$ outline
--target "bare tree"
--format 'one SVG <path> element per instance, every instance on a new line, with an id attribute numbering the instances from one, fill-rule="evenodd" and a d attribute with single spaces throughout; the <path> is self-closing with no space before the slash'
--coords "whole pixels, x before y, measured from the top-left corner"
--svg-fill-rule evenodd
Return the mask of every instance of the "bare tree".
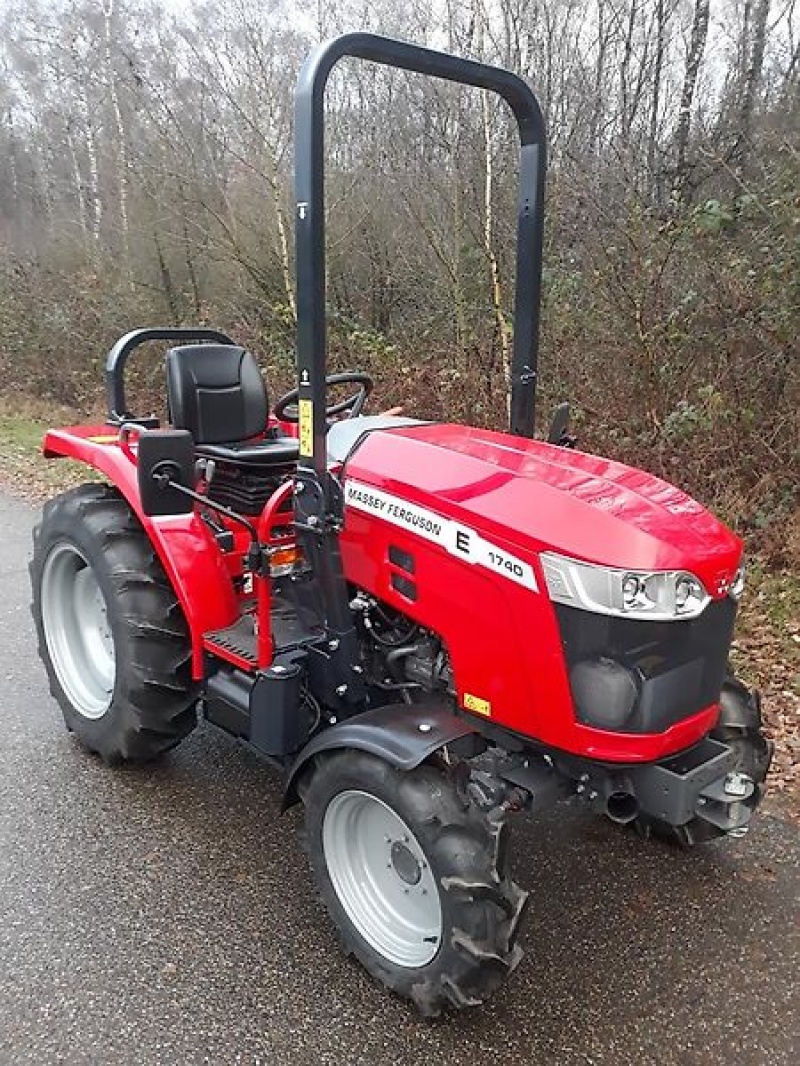
<path id="1" fill-rule="evenodd" d="M 687 56 L 675 137 L 675 162 L 672 192 L 673 201 L 678 205 L 683 204 L 687 196 L 690 171 L 688 157 L 689 138 L 692 108 L 701 64 L 707 42 L 709 19 L 709 0 L 695 0 L 690 41 Z"/>
<path id="2" fill-rule="evenodd" d="M 737 151 L 740 156 L 744 153 L 751 135 L 754 109 L 762 73 L 766 42 L 767 24 L 770 11 L 770 0 L 748 0 L 745 13 L 743 44 L 747 56 L 742 75 L 740 90 L 740 104 L 737 137 Z"/>

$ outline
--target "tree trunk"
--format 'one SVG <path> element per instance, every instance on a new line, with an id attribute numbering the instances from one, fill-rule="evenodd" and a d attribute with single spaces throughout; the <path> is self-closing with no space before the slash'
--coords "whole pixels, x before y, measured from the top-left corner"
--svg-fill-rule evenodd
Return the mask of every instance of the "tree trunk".
<path id="1" fill-rule="evenodd" d="M 487 90 L 482 90 L 481 96 L 484 138 L 484 225 L 483 229 L 484 249 L 489 267 L 491 301 L 495 322 L 496 335 L 500 346 L 503 372 L 509 404 L 510 400 L 511 371 L 509 326 L 503 308 L 502 285 L 498 260 L 494 249 L 493 230 L 493 183 L 494 179 L 489 102 Z"/>
<path id="2" fill-rule="evenodd" d="M 630 100 L 630 87 L 629 83 L 630 69 L 634 46 L 634 35 L 638 6 L 637 0 L 631 0 L 624 43 L 623 57 L 620 69 L 620 134 L 623 147 L 627 149 L 630 145 L 630 132 L 632 117 L 632 108 Z"/>
<path id="3" fill-rule="evenodd" d="M 70 158 L 77 210 L 78 221 L 85 249 L 88 239 L 88 232 L 85 187 L 81 171 L 71 123 L 67 122 L 66 135 Z"/>
<path id="4" fill-rule="evenodd" d="M 132 270 L 128 200 L 128 180 L 129 162 L 127 144 L 127 136 L 121 107 L 113 61 L 113 45 L 112 23 L 114 11 L 114 0 L 103 0 L 105 43 L 105 57 L 106 77 L 115 121 L 117 140 L 118 173 L 117 180 L 120 224 L 122 236 L 123 266 L 129 282 L 132 286 Z"/>
<path id="5" fill-rule="evenodd" d="M 709 18 L 709 0 L 695 0 L 694 12 L 689 50 L 683 83 L 676 136 L 676 159 L 672 191 L 672 197 L 677 207 L 683 206 L 687 199 L 689 180 L 689 166 L 687 156 L 692 108 L 700 69 L 707 41 Z"/>
<path id="6" fill-rule="evenodd" d="M 85 144 L 88 162 L 88 195 L 90 227 L 96 254 L 100 245 L 103 209 L 99 186 L 99 171 L 97 139 L 89 107 L 85 79 L 81 84 L 81 95 L 85 132 Z"/>
<path id="7" fill-rule="evenodd" d="M 665 46 L 666 26 L 669 15 L 665 7 L 665 0 L 657 0 L 656 15 L 656 41 L 652 82 L 652 88 L 647 155 L 648 180 L 650 184 L 651 198 L 656 203 L 660 203 L 662 187 L 658 157 L 658 139 L 662 81 Z"/>
<path id="8" fill-rule="evenodd" d="M 184 257 L 192 295 L 192 304 L 196 322 L 202 321 L 202 303 L 199 284 L 197 276 L 189 233 L 186 196 L 183 181 L 179 178 L 178 185 Z"/>
<path id="9" fill-rule="evenodd" d="M 604 90 L 606 55 L 608 46 L 608 38 L 605 17 L 606 9 L 604 0 L 598 0 L 597 9 L 598 30 L 596 59 L 594 75 L 594 97 L 591 122 L 590 142 L 592 154 L 595 162 L 599 162 L 601 147 L 601 131 L 604 114 Z"/>
<path id="10" fill-rule="evenodd" d="M 752 30 L 751 40 L 748 40 L 747 26 L 743 31 L 743 48 L 747 49 L 740 91 L 741 99 L 737 136 L 737 153 L 739 165 L 743 165 L 751 135 L 753 114 L 762 72 L 766 39 L 767 23 L 770 7 L 770 0 L 755 0 L 754 8 L 748 12 Z"/>
<path id="11" fill-rule="evenodd" d="M 163 293 L 167 303 L 172 323 L 179 324 L 181 319 L 181 313 L 178 298 L 169 268 L 164 255 L 157 231 L 153 231 L 153 237 L 157 258 Z"/>

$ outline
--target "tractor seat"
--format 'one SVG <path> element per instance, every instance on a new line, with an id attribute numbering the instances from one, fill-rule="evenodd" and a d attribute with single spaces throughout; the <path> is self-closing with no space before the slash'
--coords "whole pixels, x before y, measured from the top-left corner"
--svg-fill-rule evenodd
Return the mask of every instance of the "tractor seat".
<path id="1" fill-rule="evenodd" d="M 296 463 L 299 443 L 295 438 L 267 436 L 269 409 L 266 388 L 254 356 L 242 347 L 222 344 L 195 344 L 173 348 L 167 353 L 166 362 L 168 404 L 173 427 L 191 432 L 197 455 L 239 467 L 271 469 Z"/>

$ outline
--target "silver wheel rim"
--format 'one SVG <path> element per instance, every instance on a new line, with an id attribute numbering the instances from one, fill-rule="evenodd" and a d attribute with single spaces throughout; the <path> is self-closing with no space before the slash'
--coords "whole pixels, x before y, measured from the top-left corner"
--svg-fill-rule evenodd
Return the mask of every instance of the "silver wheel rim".
<path id="1" fill-rule="evenodd" d="M 41 609 L 44 634 L 50 658 L 60 685 L 75 710 L 88 719 L 97 720 L 106 713 L 111 703 L 116 675 L 113 638 L 107 614 L 107 605 L 92 568 L 80 550 L 71 543 L 63 542 L 51 549 L 44 566 L 41 584 Z"/>
<path id="2" fill-rule="evenodd" d="M 383 957 L 398 966 L 416 968 L 427 965 L 439 951 L 442 933 L 442 915 L 438 889 L 423 849 L 403 819 L 380 799 L 364 791 L 348 790 L 335 795 L 325 811 L 322 834 L 324 855 L 330 880 L 348 917 L 364 940 Z"/>

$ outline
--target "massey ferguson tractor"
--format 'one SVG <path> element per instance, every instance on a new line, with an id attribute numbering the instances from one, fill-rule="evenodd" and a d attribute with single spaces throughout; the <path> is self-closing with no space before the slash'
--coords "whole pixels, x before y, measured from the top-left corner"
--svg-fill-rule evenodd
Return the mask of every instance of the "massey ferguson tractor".
<path id="1" fill-rule="evenodd" d="M 545 442 L 534 438 L 546 136 L 538 102 L 526 83 L 508 71 L 378 36 L 354 33 L 321 45 L 305 60 L 296 91 L 297 387 L 272 406 L 254 356 L 224 334 L 207 328 L 138 328 L 118 341 L 107 356 L 108 421 L 47 432 L 43 453 L 82 461 L 105 477 L 49 501 L 35 533 L 31 576 L 40 654 L 69 731 L 110 766 L 153 759 L 183 741 L 202 717 L 273 763 L 285 776 L 285 807 L 303 803 L 311 871 L 346 948 L 378 980 L 430 1015 L 483 1003 L 520 962 L 519 934 L 528 895 L 508 877 L 508 817 L 573 798 L 612 820 L 687 845 L 744 832 L 762 794 L 772 749 L 762 734 L 759 700 L 729 673 L 728 656 L 743 578 L 741 541 L 685 493 L 646 473 L 575 449 L 560 408 Z M 332 67 L 345 55 L 497 92 L 511 108 L 520 136 L 516 297 L 509 430 L 504 432 L 363 411 L 373 383 L 363 372 L 326 376 L 323 103 Z M 165 363 L 169 426 L 131 412 L 126 402 L 125 367 L 132 353 L 151 341 L 170 342 Z"/>

